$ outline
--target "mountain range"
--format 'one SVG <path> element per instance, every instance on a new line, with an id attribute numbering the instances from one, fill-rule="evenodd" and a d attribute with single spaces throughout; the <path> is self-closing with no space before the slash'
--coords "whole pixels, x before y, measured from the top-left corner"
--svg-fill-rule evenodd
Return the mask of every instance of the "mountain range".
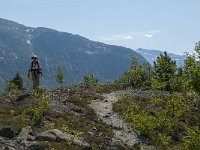
<path id="1" fill-rule="evenodd" d="M 31 62 L 31 58 L 32 54 L 36 54 L 38 57 L 43 70 L 42 85 L 46 88 L 54 88 L 59 85 L 56 83 L 55 76 L 58 64 L 64 72 L 65 78 L 65 84 L 71 84 L 81 82 L 84 76 L 89 74 L 93 74 L 101 81 L 105 82 L 113 79 L 121 75 L 124 71 L 128 70 L 131 61 L 131 57 L 135 56 L 140 63 L 144 63 L 146 62 L 145 58 L 130 48 L 126 48 L 121 46 L 110 45 L 90 40 L 81 36 L 65 32 L 60 32 L 55 30 L 42 27 L 35 28 L 31 27 L 28 27 L 18 23 L 0 18 L 0 84 L 2 88 L 5 87 L 6 82 L 13 78 L 18 71 L 23 77 L 27 87 L 31 83 L 27 78 L 27 71 L 29 68 Z"/>
<path id="2" fill-rule="evenodd" d="M 160 50 L 156 50 L 148 49 L 139 48 L 135 50 L 137 51 L 135 52 L 138 52 L 140 54 L 153 66 L 154 62 L 159 55 L 164 53 L 164 52 Z M 178 67 L 183 66 L 184 61 L 186 57 L 186 55 L 179 55 L 171 53 L 167 53 L 169 57 L 170 56 L 173 59 L 171 60 L 175 60 Z"/>

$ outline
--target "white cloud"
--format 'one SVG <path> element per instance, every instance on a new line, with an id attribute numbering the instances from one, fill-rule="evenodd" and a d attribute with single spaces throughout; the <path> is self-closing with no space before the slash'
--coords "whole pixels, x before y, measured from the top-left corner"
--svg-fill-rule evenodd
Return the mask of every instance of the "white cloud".
<path id="1" fill-rule="evenodd" d="M 131 40 L 132 38 L 133 37 L 129 35 L 124 37 L 121 39 L 127 40 Z"/>
<path id="2" fill-rule="evenodd" d="M 143 35 L 143 38 L 153 38 L 155 34 L 156 34 L 160 31 L 158 30 L 151 30 L 147 32 L 145 32 L 147 33 Z"/>
<path id="3" fill-rule="evenodd" d="M 151 34 L 147 34 L 142 37 L 144 38 L 152 38 L 154 36 Z"/>
<path id="4" fill-rule="evenodd" d="M 150 31 L 138 32 L 133 32 L 118 34 L 109 34 L 101 36 L 98 36 L 97 38 L 98 40 L 109 41 L 123 41 L 136 39 L 141 38 L 139 39 L 144 38 L 153 38 L 155 34 L 156 34 L 160 31 L 158 30 L 148 30 Z"/>

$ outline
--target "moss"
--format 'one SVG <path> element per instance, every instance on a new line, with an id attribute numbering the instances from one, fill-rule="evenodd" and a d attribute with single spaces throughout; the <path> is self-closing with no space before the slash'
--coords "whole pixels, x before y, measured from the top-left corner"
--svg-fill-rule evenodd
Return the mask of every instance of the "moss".
<path id="1" fill-rule="evenodd" d="M 19 130 L 24 127 L 29 125 L 30 121 L 29 122 L 29 118 L 24 112 L 25 108 L 8 108 L 10 109 L 4 108 L 6 109 L 0 109 L 0 126 L 12 126 L 10 127 L 14 130 Z"/>

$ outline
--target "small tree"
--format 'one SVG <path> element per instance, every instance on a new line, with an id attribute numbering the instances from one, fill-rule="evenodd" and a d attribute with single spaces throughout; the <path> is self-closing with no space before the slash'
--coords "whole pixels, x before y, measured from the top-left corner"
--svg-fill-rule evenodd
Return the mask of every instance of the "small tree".
<path id="1" fill-rule="evenodd" d="M 25 113 L 29 115 L 31 120 L 32 125 L 37 126 L 39 126 L 41 122 L 43 117 L 48 110 L 49 108 L 49 97 L 50 96 L 46 95 L 45 90 L 43 87 L 38 87 L 37 89 L 33 90 L 31 94 L 32 98 L 36 101 L 36 104 L 34 106 L 28 107 L 30 108 L 25 109 Z"/>
<path id="2" fill-rule="evenodd" d="M 183 91 L 184 87 L 183 72 L 183 68 L 182 67 L 178 67 L 177 70 L 177 72 L 176 72 L 173 84 L 173 90 L 176 91 L 180 91 L 178 92 Z"/>
<path id="3" fill-rule="evenodd" d="M 197 44 L 196 42 L 195 49 L 194 48 L 195 52 L 196 53 L 191 54 L 187 54 L 187 56 L 184 62 L 183 73 L 184 81 L 184 85 L 186 90 L 193 90 L 200 93 L 200 42 L 198 42 Z"/>
<path id="4" fill-rule="evenodd" d="M 4 93 L 6 96 L 5 100 L 9 102 L 15 101 L 16 100 L 16 96 L 23 92 L 24 89 L 23 84 L 23 80 L 19 73 L 17 73 L 13 79 L 8 82 L 7 81 L 7 86 L 5 90 L 4 89 Z"/>
<path id="5" fill-rule="evenodd" d="M 63 88 L 63 85 L 65 81 L 64 78 L 64 73 L 59 65 L 57 68 L 57 71 L 55 77 L 57 82 L 59 83 L 61 88 Z"/>
<path id="6" fill-rule="evenodd" d="M 97 80 L 94 75 L 86 75 L 88 76 L 84 76 L 84 84 L 89 85 L 93 85 L 98 84 L 99 80 L 98 82 L 98 78 Z"/>
<path id="7" fill-rule="evenodd" d="M 145 79 L 144 84 L 145 87 L 150 88 L 152 86 L 152 82 L 153 72 L 151 65 L 149 63 L 145 63 L 144 66 Z"/>
<path id="8" fill-rule="evenodd" d="M 23 84 L 23 80 L 20 74 L 17 72 L 14 78 L 10 81 L 8 82 L 11 83 L 15 84 L 18 90 L 24 90 Z"/>
<path id="9" fill-rule="evenodd" d="M 164 52 L 164 56 L 163 54 L 159 54 L 161 55 L 157 57 L 156 62 L 154 62 L 154 69 L 155 73 L 154 80 L 154 86 L 159 88 L 160 89 L 166 90 L 168 91 L 172 91 L 173 87 L 173 82 L 177 68 L 176 66 L 176 62 L 171 59 L 167 54 L 167 52 Z M 156 82 L 156 86 L 155 84 Z"/>
<path id="10" fill-rule="evenodd" d="M 133 56 L 131 61 L 130 70 L 126 72 L 125 73 L 123 78 L 125 79 L 125 84 L 134 88 L 140 88 L 145 86 L 147 77 L 146 74 L 146 73 L 143 67 L 141 66 L 143 65 L 138 64 L 137 59 Z"/>

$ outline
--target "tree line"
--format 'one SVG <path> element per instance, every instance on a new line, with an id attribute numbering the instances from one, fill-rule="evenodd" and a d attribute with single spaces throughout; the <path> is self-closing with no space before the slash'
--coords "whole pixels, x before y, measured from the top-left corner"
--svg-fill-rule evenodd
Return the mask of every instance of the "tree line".
<path id="1" fill-rule="evenodd" d="M 191 91 L 191 90 L 199 93 L 200 91 L 200 42 L 198 42 L 195 46 L 194 53 L 190 54 L 188 53 L 184 62 L 183 66 L 177 68 L 176 61 L 172 60 L 165 51 L 164 54 L 160 54 L 155 61 L 153 67 L 152 65 L 151 67 L 149 63 L 143 65 L 139 64 L 138 64 L 137 60 L 133 55 L 130 67 L 130 69 L 124 73 L 121 77 L 115 80 L 114 83 L 117 84 L 123 88 L 129 87 L 136 88 L 147 88 L 163 90 L 172 92 Z"/>

